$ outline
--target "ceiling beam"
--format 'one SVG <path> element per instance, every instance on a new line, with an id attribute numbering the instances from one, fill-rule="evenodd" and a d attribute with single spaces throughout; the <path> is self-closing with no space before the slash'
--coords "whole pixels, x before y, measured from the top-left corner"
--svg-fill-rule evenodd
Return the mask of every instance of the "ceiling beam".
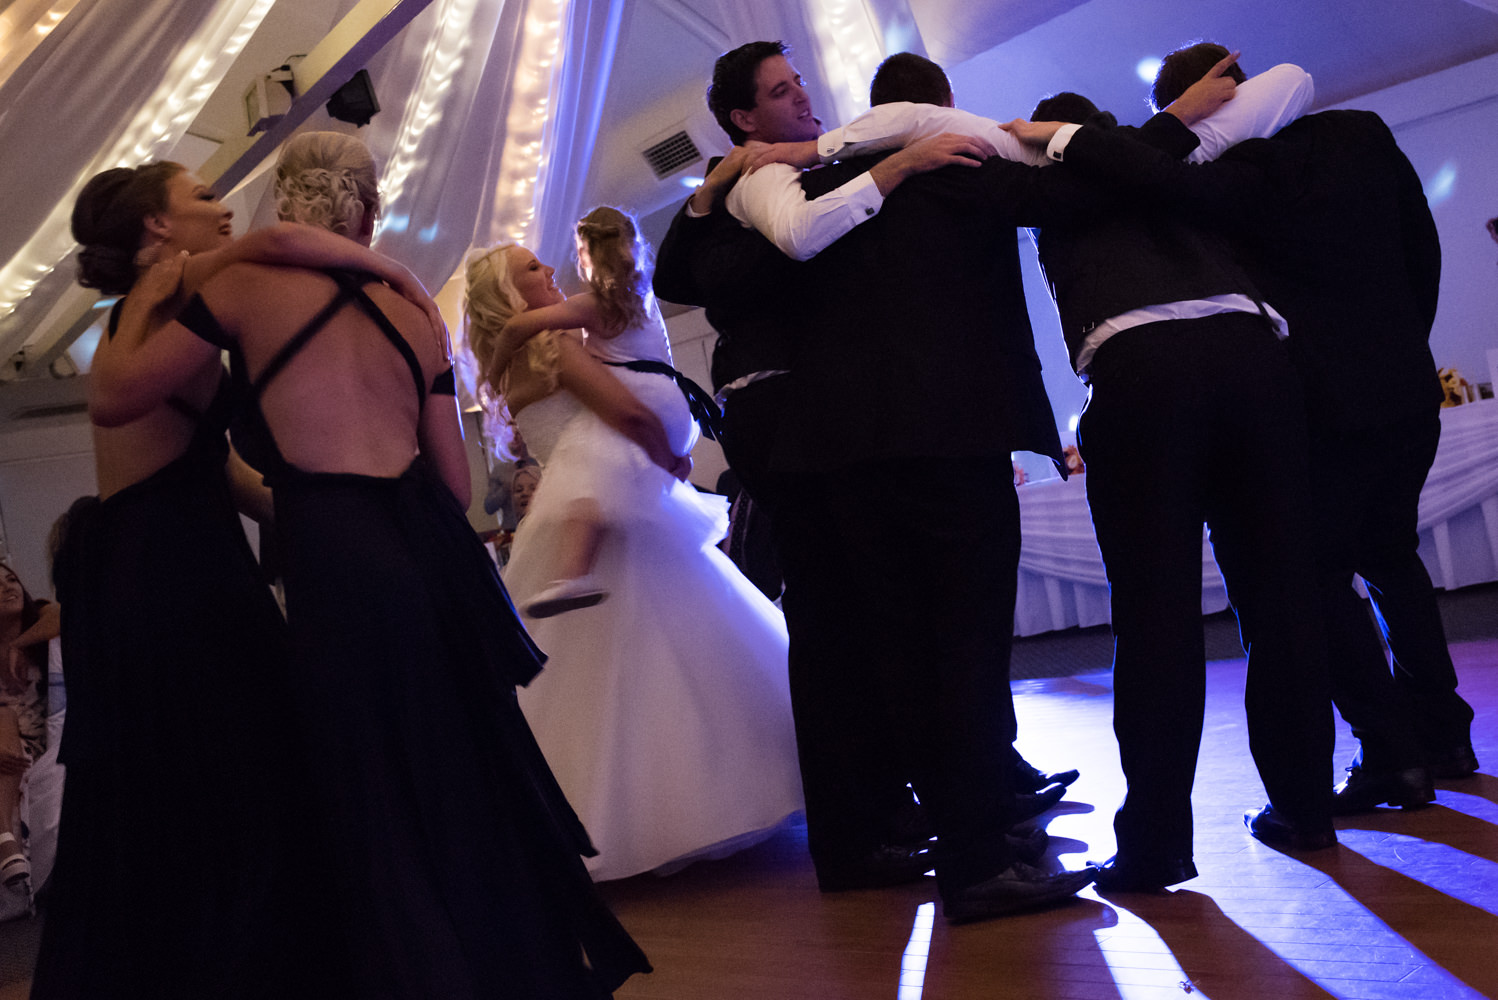
<path id="1" fill-rule="evenodd" d="M 427 7 L 433 0 L 362 0 L 294 68 L 295 97 L 288 112 L 262 134 L 225 141 L 198 172 L 221 196 L 230 192 L 273 152 L 382 48 Z"/>
<path id="2" fill-rule="evenodd" d="M 288 112 L 263 134 L 225 141 L 197 173 L 221 194 L 227 194 L 254 172 L 303 123 L 412 20 L 430 5 L 433 0 L 361 0 L 296 66 L 294 80 L 296 95 Z M 98 293 L 72 284 L 38 326 L 45 332 L 31 340 L 20 357 L 21 375 L 42 384 L 49 380 L 50 365 L 92 324 Z M 17 390 L 20 380 L 2 385 L 7 395 Z"/>

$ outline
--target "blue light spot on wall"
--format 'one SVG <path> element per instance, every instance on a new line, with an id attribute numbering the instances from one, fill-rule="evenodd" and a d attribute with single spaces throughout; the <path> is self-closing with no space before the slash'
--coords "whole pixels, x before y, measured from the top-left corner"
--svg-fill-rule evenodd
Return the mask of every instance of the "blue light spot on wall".
<path id="1" fill-rule="evenodd" d="M 434 242 L 439 232 L 440 227 L 439 223 L 435 223 L 421 230 L 418 234 L 418 238 L 425 243 L 430 243 Z"/>
<path id="2" fill-rule="evenodd" d="M 1433 207 L 1450 198 L 1455 191 L 1457 172 L 1455 164 L 1448 161 L 1424 184 L 1424 192 L 1429 203 Z"/>
<path id="3" fill-rule="evenodd" d="M 1164 60 L 1157 57 L 1147 57 L 1136 63 L 1136 73 L 1141 80 L 1147 84 L 1152 84 Z"/>

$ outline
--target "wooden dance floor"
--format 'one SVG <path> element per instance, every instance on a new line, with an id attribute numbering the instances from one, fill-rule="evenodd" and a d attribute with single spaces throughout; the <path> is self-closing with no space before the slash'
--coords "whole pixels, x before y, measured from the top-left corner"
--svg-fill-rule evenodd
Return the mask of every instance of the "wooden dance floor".
<path id="1" fill-rule="evenodd" d="M 1284 855 L 1252 839 L 1241 824 L 1241 813 L 1264 803 L 1242 724 L 1243 660 L 1210 664 L 1207 717 L 1194 799 L 1198 878 L 1158 895 L 1132 894 L 1103 899 L 1088 888 L 1076 901 L 1052 910 L 952 928 L 942 922 L 932 884 L 825 896 L 817 892 L 801 826 L 729 859 L 697 864 L 671 877 L 644 876 L 604 886 L 620 917 L 649 954 L 657 971 L 628 982 L 617 996 L 637 1000 L 879 1000 L 1009 1000 L 1164 1000 L 1181 997 L 1239 1000 L 1330 997 L 1364 1000 L 1498 997 L 1498 776 L 1498 640 L 1453 644 L 1463 693 L 1479 713 L 1473 741 L 1484 772 L 1470 779 L 1438 783 L 1437 804 L 1418 812 L 1387 811 L 1338 820 L 1339 847 L 1301 856 Z M 1061 806 L 1043 818 L 1053 839 L 1050 857 L 1071 869 L 1113 853 L 1111 818 L 1124 790 L 1110 723 L 1110 676 L 1094 674 L 1016 683 L 1021 750 L 1042 769 L 1081 768 L 1082 776 Z M 1349 762 L 1355 745 L 1339 721 L 1337 761 Z"/>
<path id="2" fill-rule="evenodd" d="M 1264 804 L 1242 727 L 1243 661 L 1210 664 L 1207 717 L 1195 795 L 1197 878 L 1160 895 L 1119 895 L 1105 901 L 1088 888 L 1076 901 L 1051 910 L 953 928 L 940 919 L 932 883 L 826 896 L 818 892 L 799 825 L 729 859 L 696 863 L 671 877 L 642 876 L 604 885 L 605 895 L 650 956 L 657 971 L 633 979 L 616 995 L 635 1000 L 1164 1000 L 1181 997 L 1235 1000 L 1335 997 L 1350 1000 L 1449 1000 L 1498 996 L 1498 711 L 1498 638 L 1452 644 L 1465 695 L 1479 714 L 1473 742 L 1484 772 L 1465 780 L 1439 783 L 1436 805 L 1411 814 L 1389 811 L 1339 820 L 1339 847 L 1298 857 L 1280 853 L 1250 838 L 1240 822 L 1243 810 Z M 1110 675 L 1097 673 L 1016 683 L 1022 751 L 1046 770 L 1079 767 L 1083 774 L 1061 806 L 1043 818 L 1052 836 L 1051 862 L 1075 868 L 1113 853 L 1111 818 L 1124 790 L 1110 725 Z M 0 925 L 0 1000 L 25 999 L 41 921 L 22 918 Z M 1339 722 L 1338 762 L 1346 763 L 1354 750 L 1349 733 Z"/>

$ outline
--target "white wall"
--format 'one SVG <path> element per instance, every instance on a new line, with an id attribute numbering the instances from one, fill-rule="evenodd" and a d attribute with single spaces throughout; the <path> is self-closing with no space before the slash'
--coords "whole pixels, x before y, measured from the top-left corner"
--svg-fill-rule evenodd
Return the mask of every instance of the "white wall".
<path id="1" fill-rule="evenodd" d="M 3 538 L 6 557 L 33 596 L 51 596 L 51 583 L 44 546 L 53 521 L 78 497 L 97 492 L 91 437 L 86 417 L 79 415 L 71 417 L 13 421 L 0 427 L 0 534 Z"/>

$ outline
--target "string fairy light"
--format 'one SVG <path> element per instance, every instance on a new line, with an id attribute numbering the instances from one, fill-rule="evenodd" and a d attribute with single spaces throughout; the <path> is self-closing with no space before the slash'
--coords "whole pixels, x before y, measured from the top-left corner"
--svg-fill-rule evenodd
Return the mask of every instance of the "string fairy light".
<path id="1" fill-rule="evenodd" d="M 0 269 L 0 323 L 10 319 L 40 281 L 57 268 L 76 247 L 68 230 L 72 206 L 86 181 L 99 171 L 119 166 L 134 166 L 167 153 L 184 133 L 274 4 L 274 0 L 242 0 L 214 17 L 171 57 L 160 85 L 138 109 L 120 136 L 79 174 L 39 228 L 14 257 Z"/>
<path id="2" fill-rule="evenodd" d="M 473 38 L 472 25 L 479 6 L 478 0 L 445 0 L 439 15 L 439 30 L 433 34 L 423 53 L 418 87 L 413 99 L 408 102 L 395 145 L 380 181 L 380 189 L 386 207 L 376 231 L 376 238 L 387 229 L 393 232 L 403 231 L 410 223 L 410 213 L 402 201 L 408 180 L 422 171 L 430 161 L 423 153 L 423 140 L 429 130 L 441 121 L 444 100 L 464 66 Z M 435 232 L 431 226 L 421 232 L 435 238 Z"/>

